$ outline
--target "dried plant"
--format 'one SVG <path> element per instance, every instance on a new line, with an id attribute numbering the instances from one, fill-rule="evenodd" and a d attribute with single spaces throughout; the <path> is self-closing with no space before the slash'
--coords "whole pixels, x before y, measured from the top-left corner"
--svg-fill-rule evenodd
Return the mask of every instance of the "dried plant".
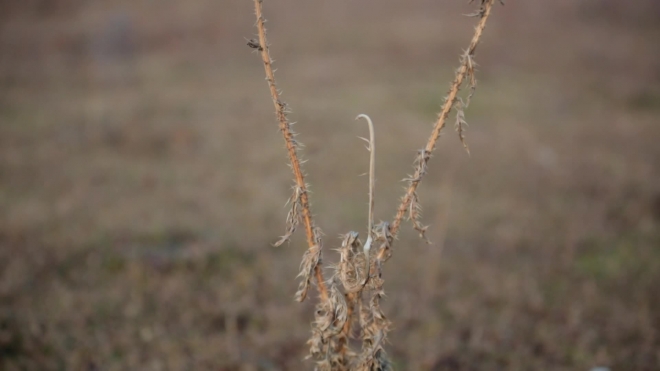
<path id="1" fill-rule="evenodd" d="M 303 256 L 299 276 L 302 280 L 295 298 L 299 301 L 305 300 L 314 277 L 319 292 L 320 300 L 316 307 L 315 318 L 312 324 L 312 335 L 308 343 L 310 347 L 310 357 L 316 361 L 316 370 L 353 370 L 368 371 L 393 369 L 384 349 L 391 323 L 380 308 L 380 302 L 384 295 L 382 272 L 382 267 L 392 254 L 392 244 L 398 233 L 404 216 L 411 221 L 414 229 L 426 240 L 425 234 L 427 227 L 421 224 L 421 206 L 417 192 L 417 188 L 428 170 L 428 164 L 452 108 L 456 108 L 456 121 L 455 128 L 462 144 L 469 154 L 465 136 L 466 123 L 464 111 L 469 105 L 476 89 L 474 54 L 495 0 L 481 0 L 479 10 L 469 15 L 480 18 L 468 48 L 461 55 L 459 67 L 425 147 L 419 150 L 414 162 L 414 173 L 403 180 L 408 183 L 392 223 L 383 222 L 375 226 L 373 212 L 374 208 L 375 130 L 371 119 L 363 113 L 356 118 L 366 119 L 369 129 L 369 138 L 360 138 L 367 142 L 370 154 L 369 175 L 369 207 L 367 227 L 367 238 L 364 244 L 360 241 L 358 232 L 351 231 L 341 236 L 342 244 L 338 249 L 339 261 L 333 266 L 334 274 L 328 282 L 324 280 L 322 269 L 322 242 L 320 229 L 314 225 L 305 181 L 298 149 L 300 145 L 296 140 L 287 117 L 288 107 L 280 98 L 280 93 L 276 87 L 262 11 L 262 0 L 254 0 L 259 40 L 250 39 L 247 44 L 261 55 L 280 130 L 283 134 L 294 179 L 293 193 L 288 202 L 291 208 L 286 218 L 286 233 L 274 244 L 278 246 L 289 240 L 298 225 L 302 222 L 306 231 L 308 248 Z M 460 89 L 466 80 L 470 88 L 465 99 L 459 96 Z M 359 352 L 350 348 L 350 338 L 356 339 L 362 343 Z"/>

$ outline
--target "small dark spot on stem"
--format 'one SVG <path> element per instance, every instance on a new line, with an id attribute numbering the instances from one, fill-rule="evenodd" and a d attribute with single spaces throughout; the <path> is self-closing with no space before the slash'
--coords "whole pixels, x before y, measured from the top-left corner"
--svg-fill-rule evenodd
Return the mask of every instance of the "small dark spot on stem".
<path id="1" fill-rule="evenodd" d="M 249 41 L 248 39 L 247 45 L 251 48 L 256 49 L 260 51 L 263 51 L 263 48 L 258 41 L 254 39 L 250 39 Z"/>

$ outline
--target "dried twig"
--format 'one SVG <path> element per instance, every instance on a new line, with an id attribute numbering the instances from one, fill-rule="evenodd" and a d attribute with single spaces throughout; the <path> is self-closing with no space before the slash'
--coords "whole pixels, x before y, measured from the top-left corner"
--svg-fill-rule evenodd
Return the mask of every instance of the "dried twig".
<path id="1" fill-rule="evenodd" d="M 374 203 L 375 181 L 375 135 L 373 123 L 369 116 L 361 114 L 356 117 L 356 120 L 362 118 L 366 120 L 369 128 L 369 139 L 363 138 L 368 144 L 367 148 L 370 152 L 369 173 L 369 200 L 368 223 L 368 238 L 365 244 L 364 249 L 367 253 L 370 248 L 373 238 L 374 216 Z"/>
<path id="2" fill-rule="evenodd" d="M 369 173 L 369 203 L 368 218 L 367 239 L 364 245 L 363 250 L 365 257 L 366 274 L 362 286 L 369 280 L 370 260 L 370 254 L 371 246 L 373 242 L 374 229 L 374 204 L 375 182 L 375 135 L 373 123 L 369 116 L 361 114 L 356 117 L 356 119 L 364 118 L 367 122 L 369 129 L 369 139 L 363 138 L 368 144 L 367 148 L 370 152 Z"/>
<path id="3" fill-rule="evenodd" d="M 275 108 L 280 130 L 283 135 L 296 184 L 294 195 L 291 201 L 293 211 L 289 213 L 287 232 L 279 244 L 283 243 L 293 232 L 297 223 L 301 218 L 305 226 L 307 242 L 309 249 L 305 254 L 302 264 L 301 274 L 304 279 L 296 296 L 298 301 L 302 301 L 306 298 L 308 285 L 313 271 L 322 301 L 327 301 L 329 297 L 321 267 L 321 243 L 320 232 L 314 225 L 308 197 L 307 187 L 297 151 L 298 144 L 295 139 L 295 135 L 291 129 L 287 116 L 287 105 L 280 100 L 280 94 L 276 86 L 272 66 L 272 62 L 266 37 L 265 22 L 262 12 L 262 0 L 254 0 L 256 19 L 257 17 L 258 40 L 249 40 L 248 45 L 258 51 L 262 58 L 271 95 Z"/>
<path id="4" fill-rule="evenodd" d="M 425 147 L 420 152 L 416 158 L 414 175 L 406 179 L 409 183 L 390 228 L 390 232 L 395 238 L 398 233 L 401 222 L 409 210 L 418 199 L 416 192 L 417 188 L 426 172 L 427 165 L 441 132 L 444 127 L 450 111 L 457 101 L 458 92 L 466 77 L 470 78 L 471 90 L 466 105 L 472 96 L 476 82 L 474 78 L 474 53 L 481 37 L 495 0 L 482 0 L 480 8 L 476 13 L 471 15 L 481 17 L 469 46 L 461 58 L 461 65 L 457 71 L 444 104 Z M 414 211 L 410 217 L 419 233 L 423 236 L 425 228 L 418 224 L 416 217 L 419 213 Z M 459 118 L 459 136 L 465 146 L 463 132 L 464 116 L 460 113 Z"/>

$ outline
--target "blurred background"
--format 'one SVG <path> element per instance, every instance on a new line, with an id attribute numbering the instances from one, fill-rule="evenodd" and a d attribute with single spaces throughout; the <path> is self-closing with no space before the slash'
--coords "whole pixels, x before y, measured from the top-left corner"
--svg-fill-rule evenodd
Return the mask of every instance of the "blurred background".
<path id="1" fill-rule="evenodd" d="M 306 247 L 301 229 L 289 245 L 271 246 L 283 232 L 292 180 L 260 59 L 245 43 L 256 33 L 252 1 L 25 0 L 0 2 L 0 368 L 4 370 L 302 370 L 314 367 L 305 358 L 315 299 L 294 303 L 299 262 Z M 394 323 L 387 348 L 398 370 L 587 370 L 599 366 L 619 370 L 660 370 L 660 4 L 655 0 L 509 1 L 495 7 L 477 52 L 479 88 L 467 112 L 469 156 L 461 146 L 450 119 L 419 191 L 432 245 L 426 245 L 406 223 L 385 270 L 386 312 Z M 477 20 L 463 16 L 477 7 L 465 1 L 326 0 L 264 2 L 276 75 L 302 143 L 315 219 L 325 233 L 325 266 L 337 260 L 338 235 L 353 230 L 366 233 L 367 154 L 359 138 L 367 133 L 364 123 L 353 121 L 358 113 L 370 114 L 378 128 L 376 219 L 392 219 L 417 150 L 424 144 Z"/>

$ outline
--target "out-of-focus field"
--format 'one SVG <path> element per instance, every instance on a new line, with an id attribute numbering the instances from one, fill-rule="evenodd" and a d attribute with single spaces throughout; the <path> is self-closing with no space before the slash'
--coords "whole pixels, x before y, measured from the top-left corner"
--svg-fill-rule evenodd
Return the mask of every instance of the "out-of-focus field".
<path id="1" fill-rule="evenodd" d="M 314 367 L 304 359 L 315 297 L 303 304 L 293 302 L 299 261 L 306 246 L 300 230 L 290 245 L 270 246 L 283 232 L 292 182 L 259 57 L 245 43 L 255 32 L 251 1 L 42 1 L 0 2 L 0 370 L 300 370 Z M 494 10 L 477 53 L 479 88 L 467 112 L 470 157 L 462 148 L 451 123 L 446 127 L 420 192 L 432 245 L 426 246 L 406 224 L 385 270 L 386 312 L 394 324 L 387 348 L 398 370 L 587 370 L 598 365 L 617 370 L 660 370 L 660 8 L 655 1 L 510 1 Z M 366 228 L 367 153 L 357 136 L 365 136 L 366 126 L 353 120 L 358 113 L 368 113 L 376 122 L 378 144 L 376 218 L 391 220 L 403 190 L 401 179 L 411 172 L 415 151 L 424 145 L 461 53 L 469 41 L 476 20 L 462 16 L 475 8 L 466 1 L 286 1 L 264 2 L 278 79 L 304 147 L 314 213 L 325 234 L 325 266 L 336 260 L 337 234 Z"/>

